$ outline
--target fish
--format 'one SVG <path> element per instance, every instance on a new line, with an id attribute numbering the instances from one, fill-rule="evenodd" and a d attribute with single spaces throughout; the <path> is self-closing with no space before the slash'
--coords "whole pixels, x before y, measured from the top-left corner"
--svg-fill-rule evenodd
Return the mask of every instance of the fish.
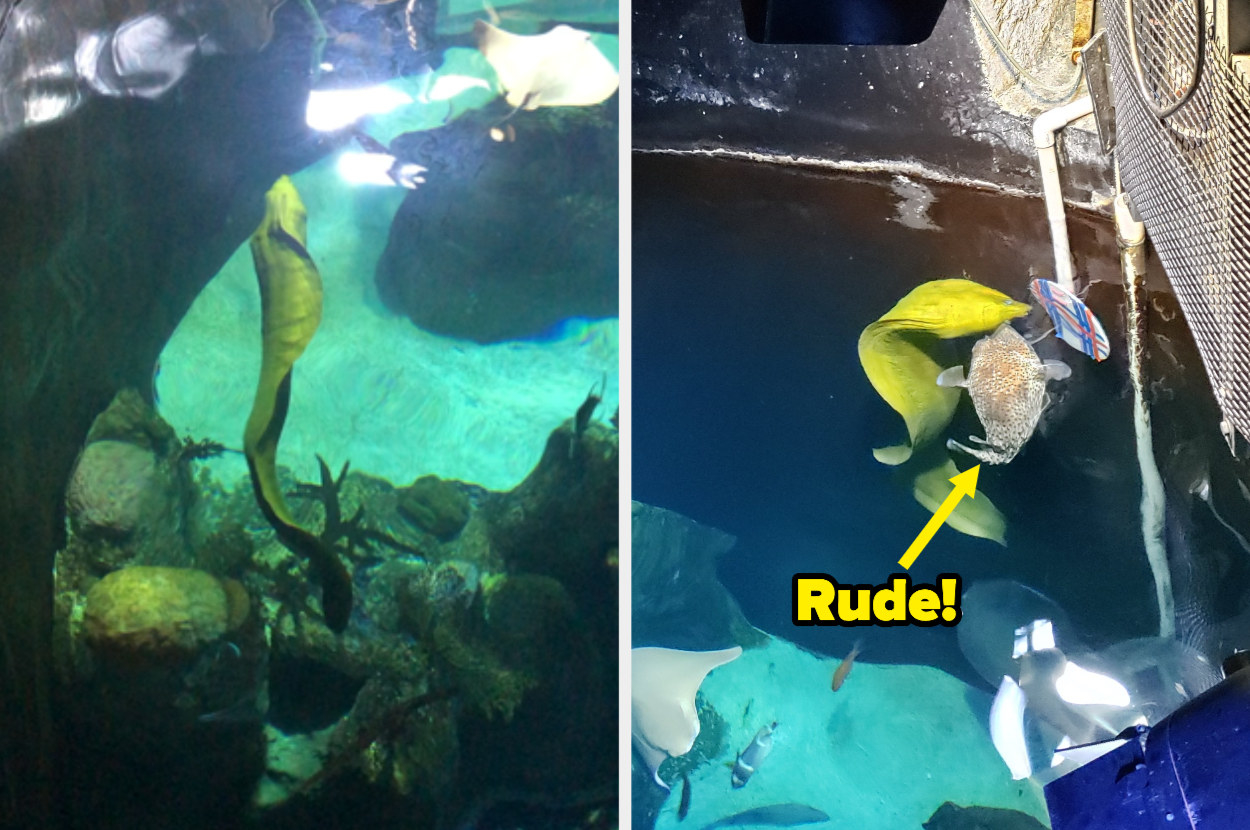
<path id="1" fill-rule="evenodd" d="M 1006 464 L 1015 457 L 1032 435 L 1042 412 L 1049 403 L 1046 381 L 1067 379 L 1072 371 L 1061 361 L 1042 361 L 1026 340 L 1009 324 L 1003 323 L 990 336 L 982 338 L 974 345 L 969 369 L 966 378 L 962 366 L 954 366 L 940 373 L 936 381 L 938 387 L 966 387 L 986 433 L 986 438 L 968 437 L 978 448 L 971 448 L 951 439 L 946 442 L 949 449 L 962 451 L 988 464 Z"/>
<path id="2" fill-rule="evenodd" d="M 952 418 L 959 401 L 958 390 L 935 383 L 943 369 L 931 354 L 939 340 L 989 332 L 1004 322 L 1028 314 L 1029 306 L 993 289 L 965 278 L 934 280 L 916 287 L 861 333 L 858 344 L 860 362 L 872 386 L 887 404 L 902 416 L 909 436 L 903 444 L 872 449 L 875 460 L 894 467 L 911 461 L 922 471 L 913 475 L 913 498 L 931 512 L 936 511 L 952 488 L 948 478 L 959 473 L 940 440 Z M 959 532 L 1004 543 L 1005 519 L 984 493 L 976 499 L 961 499 L 945 523 Z"/>
<path id="3" fill-rule="evenodd" d="M 351 575 L 330 545 L 298 525 L 284 499 L 276 471 L 276 451 L 289 406 L 294 362 L 301 356 L 319 326 L 322 312 L 322 279 L 307 250 L 306 210 L 294 185 L 288 177 L 282 175 L 266 194 L 266 212 L 250 243 L 262 299 L 262 361 L 255 399 L 244 430 L 244 449 L 253 489 L 259 508 L 285 547 L 308 560 L 314 579 L 321 585 L 323 613 L 327 627 L 337 633 L 346 629 L 353 601 Z"/>
<path id="4" fill-rule="evenodd" d="M 159 411 L 161 404 L 158 385 L 162 369 L 162 362 L 160 357 L 158 357 L 153 368 L 150 385 L 151 389 L 151 397 L 153 409 Z"/>
<path id="5" fill-rule="evenodd" d="M 508 104 L 516 110 L 533 110 L 539 107 L 597 105 L 615 94 L 619 85 L 619 72 L 591 40 L 588 32 L 561 24 L 540 35 L 516 35 L 498 28 L 479 19 L 474 26 L 474 35 L 479 49 L 496 73 Z"/>
<path id="6" fill-rule="evenodd" d="M 961 498 L 946 520 L 946 525 L 963 534 L 988 539 L 1006 547 L 1006 519 L 986 494 L 978 492 L 975 499 Z M 942 450 L 943 461 L 913 479 L 913 496 L 917 502 L 932 513 L 936 513 L 954 488 L 950 479 L 960 473 L 953 460 Z"/>
<path id="7" fill-rule="evenodd" d="M 594 412 L 602 401 L 602 397 L 606 390 L 606 376 L 601 387 L 592 387 L 583 403 L 576 410 L 573 421 L 573 436 L 569 444 L 569 459 L 573 458 L 589 425 Z"/>
<path id="8" fill-rule="evenodd" d="M 848 654 L 840 663 L 834 672 L 832 677 L 831 688 L 834 692 L 838 691 L 842 686 L 851 672 L 855 660 L 861 652 L 862 640 L 857 640 Z"/>
<path id="9" fill-rule="evenodd" d="M 677 815 L 678 822 L 684 820 L 688 815 L 691 804 L 691 785 L 687 774 L 683 773 L 682 778 L 683 785 Z"/>
<path id="10" fill-rule="evenodd" d="M 631 720 L 633 745 L 645 762 L 656 783 L 667 791 L 668 787 L 659 777 L 657 771 L 660 764 L 665 758 L 681 756 L 690 751 L 700 730 L 695 701 L 695 695 L 704 678 L 713 669 L 737 659 L 743 651 L 740 645 L 717 651 L 694 652 L 655 647 L 634 648 L 631 652 Z"/>
<path id="11" fill-rule="evenodd" d="M 602 401 L 602 397 L 606 390 L 606 377 L 601 387 L 597 388 L 592 387 L 584 401 L 575 412 L 574 421 L 574 431 L 576 438 L 580 439 L 587 429 L 594 411 Z"/>
<path id="12" fill-rule="evenodd" d="M 772 750 L 772 736 L 778 722 L 774 721 L 770 724 L 760 728 L 746 749 L 739 753 L 735 761 L 731 766 L 731 783 L 734 790 L 744 787 L 763 761 Z"/>
<path id="13" fill-rule="evenodd" d="M 875 390 L 904 420 L 908 433 L 907 444 L 873 449 L 874 458 L 887 465 L 899 465 L 908 460 L 917 448 L 937 440 L 953 416 L 958 400 L 958 392 L 934 383 L 942 369 L 927 351 L 933 339 L 948 339 L 991 331 L 1006 321 L 1027 314 L 1029 306 L 969 279 L 955 278 L 927 282 L 910 291 L 889 311 L 864 329 L 858 341 L 858 351 L 862 367 Z"/>
<path id="14" fill-rule="evenodd" d="M 788 827 L 828 821 L 829 815 L 816 808 L 794 802 L 769 805 L 750 809 L 720 819 L 704 826 L 701 830 L 716 830 L 723 827 L 744 826 L 754 825 Z"/>

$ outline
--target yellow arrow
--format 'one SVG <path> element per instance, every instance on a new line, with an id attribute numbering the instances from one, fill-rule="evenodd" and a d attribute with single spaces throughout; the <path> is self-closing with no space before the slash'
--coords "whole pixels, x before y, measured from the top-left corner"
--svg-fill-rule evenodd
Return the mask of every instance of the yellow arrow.
<path id="1" fill-rule="evenodd" d="M 980 468 L 980 464 L 949 479 L 954 487 L 898 562 L 904 569 L 908 569 L 931 540 L 939 528 L 946 520 L 964 496 L 974 498 Z"/>

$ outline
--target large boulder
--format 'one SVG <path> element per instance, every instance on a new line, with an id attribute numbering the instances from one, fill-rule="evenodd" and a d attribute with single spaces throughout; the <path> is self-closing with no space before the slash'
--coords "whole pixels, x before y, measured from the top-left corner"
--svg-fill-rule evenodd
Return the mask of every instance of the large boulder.
<path id="1" fill-rule="evenodd" d="M 222 580 L 202 571 L 186 568 L 136 566 L 109 573 L 87 593 L 82 631 L 92 651 L 120 662 L 144 665 L 193 657 L 202 649 L 242 623 L 249 616 L 247 591 L 235 580 Z"/>
<path id="2" fill-rule="evenodd" d="M 517 114 L 508 124 L 515 125 L 516 142 L 493 143 L 487 136 L 488 123 L 468 117 L 445 128 L 398 139 L 407 154 L 430 168 L 428 183 L 408 194 L 394 221 L 388 245 L 378 265 L 376 281 L 384 303 L 426 331 L 483 343 L 539 336 L 570 317 L 601 318 L 617 316 L 618 282 L 617 126 L 614 105 L 609 107 L 548 109 Z"/>

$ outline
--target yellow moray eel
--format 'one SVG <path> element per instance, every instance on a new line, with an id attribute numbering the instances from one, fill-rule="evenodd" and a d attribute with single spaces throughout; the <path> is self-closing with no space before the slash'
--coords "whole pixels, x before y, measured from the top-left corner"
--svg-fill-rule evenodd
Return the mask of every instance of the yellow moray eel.
<path id="1" fill-rule="evenodd" d="M 915 449 L 936 438 L 951 421 L 959 396 L 950 394 L 951 389 L 937 386 L 936 379 L 942 368 L 923 350 L 926 336 L 947 339 L 992 331 L 1005 321 L 1027 314 L 1030 306 L 968 279 L 957 278 L 931 281 L 917 287 L 900 300 L 892 309 L 862 331 L 858 347 L 861 364 L 870 382 L 884 400 L 904 418 L 910 436 L 907 444 L 874 449 L 874 456 L 883 463 L 897 466 L 909 459 Z"/>
<path id="2" fill-rule="evenodd" d="M 974 499 L 962 498 L 945 523 L 956 531 L 972 536 L 992 540 L 1005 547 L 1006 519 L 985 494 L 979 491 Z M 961 472 L 943 450 L 944 460 L 914 478 L 913 495 L 917 502 L 931 512 L 936 512 L 953 489 L 953 484 L 948 480 Z"/>
<path id="3" fill-rule="evenodd" d="M 262 299 L 263 354 L 257 393 L 244 432 L 244 449 L 257 502 L 283 546 L 308 559 L 314 577 L 322 586 L 322 606 L 327 626 L 338 633 L 346 628 L 352 605 L 352 578 L 332 547 L 297 524 L 283 498 L 276 471 L 276 450 L 288 410 L 293 365 L 308 345 L 320 322 L 322 310 L 322 280 L 306 248 L 306 210 L 291 180 L 283 175 L 266 194 L 266 212 L 250 243 Z"/>
<path id="4" fill-rule="evenodd" d="M 993 331 L 1003 322 L 1027 314 L 1029 306 L 969 279 L 957 278 L 929 281 L 910 291 L 887 313 L 864 329 L 858 341 L 859 359 L 867 377 L 880 396 L 903 417 L 908 433 L 907 443 L 873 449 L 874 458 L 886 465 L 901 465 L 935 443 L 951 421 L 960 397 L 936 382 L 942 368 L 925 350 L 936 341 Z M 1006 520 L 988 498 L 980 492 L 975 500 L 962 499 L 946 523 L 959 532 L 1004 543 Z M 913 497 L 930 511 L 935 511 L 953 487 L 947 479 L 959 472 L 944 450 L 924 452 L 924 458 L 915 461 L 924 471 L 914 477 Z"/>

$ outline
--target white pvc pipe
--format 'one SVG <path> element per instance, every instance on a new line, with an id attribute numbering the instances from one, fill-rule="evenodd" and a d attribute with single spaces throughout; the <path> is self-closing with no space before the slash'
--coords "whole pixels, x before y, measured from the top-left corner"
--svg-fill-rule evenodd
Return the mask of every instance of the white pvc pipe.
<path id="1" fill-rule="evenodd" d="M 1055 279 L 1062 287 L 1074 292 L 1073 268 L 1067 231 L 1056 149 L 1056 133 L 1074 121 L 1093 112 L 1092 99 L 1087 95 L 1070 103 L 1042 113 L 1034 121 L 1033 134 L 1042 180 L 1044 198 L 1051 232 L 1055 263 Z"/>

